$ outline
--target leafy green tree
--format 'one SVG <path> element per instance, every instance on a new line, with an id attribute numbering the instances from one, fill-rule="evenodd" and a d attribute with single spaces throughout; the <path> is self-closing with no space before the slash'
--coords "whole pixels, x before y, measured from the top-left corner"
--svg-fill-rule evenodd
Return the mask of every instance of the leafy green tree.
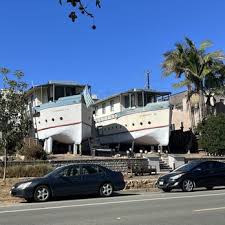
<path id="1" fill-rule="evenodd" d="M 93 0 L 89 1 L 83 0 L 69 0 L 65 1 L 63 0 L 59 0 L 60 5 L 64 5 L 62 4 L 65 3 L 73 8 L 73 11 L 72 9 L 69 15 L 69 18 L 74 22 L 76 21 L 79 15 L 84 15 L 89 17 L 92 18 L 93 22 L 92 29 L 96 29 L 96 25 L 94 23 L 94 17 L 93 13 L 91 13 L 89 9 L 90 7 L 90 3 L 93 2 L 94 2 L 96 7 L 99 8 L 101 8 L 101 0 Z"/>
<path id="2" fill-rule="evenodd" d="M 0 131 L 2 135 L 0 142 L 1 153 L 5 152 L 4 153 L 6 160 L 7 154 L 11 154 L 15 152 L 17 148 L 21 148 L 23 139 L 27 134 L 29 127 L 29 121 L 26 112 L 26 104 L 25 91 L 28 85 L 21 79 L 25 76 L 21 71 L 17 71 L 11 75 L 9 70 L 5 68 L 0 68 L 0 73 L 2 76 L 3 88 L 0 92 Z M 6 167 L 6 161 L 5 164 Z"/>
<path id="3" fill-rule="evenodd" d="M 199 144 L 200 144 L 202 148 L 213 154 L 225 154 L 225 114 L 218 114 L 220 115 L 212 116 L 208 117 L 207 119 L 198 124 L 197 130 L 200 134 Z"/>
<path id="4" fill-rule="evenodd" d="M 197 93 L 199 97 L 199 110 L 200 122 L 206 117 L 206 107 L 204 101 L 204 96 L 208 95 L 208 92 L 220 93 L 224 93 L 225 70 L 225 66 L 223 62 L 225 57 L 222 51 L 207 52 L 207 49 L 213 44 L 209 41 L 205 41 L 201 43 L 199 48 L 197 48 L 193 41 L 186 37 L 184 43 L 175 43 L 175 49 L 167 52 L 164 55 L 164 61 L 162 65 L 163 73 L 164 76 L 170 76 L 171 74 L 175 74 L 177 79 L 178 78 L 183 80 L 173 85 L 176 87 L 180 87 L 187 86 L 188 90 L 188 103 L 189 113 L 192 124 L 192 131 L 193 129 L 193 119 L 192 117 L 190 99 L 193 94 Z"/>

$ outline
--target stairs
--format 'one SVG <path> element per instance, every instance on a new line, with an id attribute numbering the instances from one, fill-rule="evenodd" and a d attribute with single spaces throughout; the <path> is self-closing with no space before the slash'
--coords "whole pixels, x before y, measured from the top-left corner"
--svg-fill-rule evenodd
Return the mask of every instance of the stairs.
<path id="1" fill-rule="evenodd" d="M 161 155 L 160 159 L 159 160 L 160 172 L 168 172 L 172 170 L 173 169 L 169 166 L 168 161 L 168 157 L 165 155 Z"/>

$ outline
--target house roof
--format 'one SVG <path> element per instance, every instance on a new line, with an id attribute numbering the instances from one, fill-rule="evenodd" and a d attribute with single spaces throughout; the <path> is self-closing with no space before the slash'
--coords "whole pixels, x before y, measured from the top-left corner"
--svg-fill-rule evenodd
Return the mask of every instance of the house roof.
<path id="1" fill-rule="evenodd" d="M 85 87 L 85 85 L 76 83 L 77 82 L 71 81 L 63 81 L 51 80 L 47 82 L 47 83 L 39 85 L 36 85 L 32 87 L 27 91 L 26 95 L 28 95 L 32 93 L 33 91 L 34 90 L 39 89 L 45 87 L 52 86 L 50 85 L 63 86 L 74 86 Z M 89 84 L 88 87 L 90 87 Z"/>
<path id="2" fill-rule="evenodd" d="M 147 91 L 147 93 L 151 93 L 155 95 L 162 96 L 169 95 L 172 93 L 170 92 L 164 92 L 158 91 L 151 89 L 144 89 L 132 88 L 134 89 L 127 90 L 127 91 L 115 94 L 103 99 L 101 99 L 95 102 L 94 105 L 98 104 L 102 102 L 107 101 L 111 99 L 121 95 L 125 95 L 131 93 L 142 92 L 142 91 L 146 93 Z"/>

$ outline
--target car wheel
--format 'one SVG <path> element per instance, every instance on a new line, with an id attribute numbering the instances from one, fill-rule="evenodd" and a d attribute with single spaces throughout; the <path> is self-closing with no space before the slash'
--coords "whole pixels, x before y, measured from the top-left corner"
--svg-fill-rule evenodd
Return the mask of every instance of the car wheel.
<path id="1" fill-rule="evenodd" d="M 105 183 L 100 187 L 99 192 L 100 196 L 104 197 L 108 197 L 112 195 L 113 191 L 113 187 L 111 183 Z"/>
<path id="2" fill-rule="evenodd" d="M 165 192 L 170 192 L 172 190 L 169 188 L 163 188 L 161 189 Z"/>
<path id="3" fill-rule="evenodd" d="M 27 203 L 31 203 L 33 200 L 33 198 L 26 198 L 25 201 L 26 199 Z"/>
<path id="4" fill-rule="evenodd" d="M 209 186 L 205 188 L 208 190 L 212 190 L 213 188 L 213 186 Z"/>
<path id="5" fill-rule="evenodd" d="M 44 202 L 49 200 L 50 196 L 50 191 L 48 187 L 49 186 L 43 185 L 38 186 L 35 190 L 34 195 L 34 200 L 38 202 Z"/>
<path id="6" fill-rule="evenodd" d="M 191 180 L 187 179 L 183 181 L 182 184 L 182 190 L 186 192 L 190 192 L 193 191 L 194 187 L 194 182 Z"/>

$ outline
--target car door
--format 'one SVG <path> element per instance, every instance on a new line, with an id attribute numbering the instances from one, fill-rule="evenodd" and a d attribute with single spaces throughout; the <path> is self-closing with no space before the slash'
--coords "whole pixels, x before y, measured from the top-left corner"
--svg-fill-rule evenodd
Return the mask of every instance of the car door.
<path id="1" fill-rule="evenodd" d="M 215 161 L 213 163 L 214 179 L 214 185 L 212 186 L 224 186 L 225 184 L 225 164 L 221 162 Z"/>
<path id="2" fill-rule="evenodd" d="M 214 177 L 213 169 L 212 171 L 213 166 L 212 162 L 204 162 L 194 168 L 192 171 L 192 174 L 194 178 L 196 186 L 199 187 L 205 187 L 212 186 L 212 185 L 214 181 Z"/>
<path id="3" fill-rule="evenodd" d="M 105 176 L 105 174 L 103 170 L 99 166 L 95 165 L 82 165 L 82 183 L 83 189 L 85 192 L 86 193 L 98 193 L 100 185 L 104 182 Z"/>
<path id="4" fill-rule="evenodd" d="M 64 168 L 56 175 L 52 183 L 53 190 L 55 195 L 58 196 L 66 196 L 79 194 L 82 192 L 81 179 L 80 169 L 80 165 L 72 165 Z"/>

